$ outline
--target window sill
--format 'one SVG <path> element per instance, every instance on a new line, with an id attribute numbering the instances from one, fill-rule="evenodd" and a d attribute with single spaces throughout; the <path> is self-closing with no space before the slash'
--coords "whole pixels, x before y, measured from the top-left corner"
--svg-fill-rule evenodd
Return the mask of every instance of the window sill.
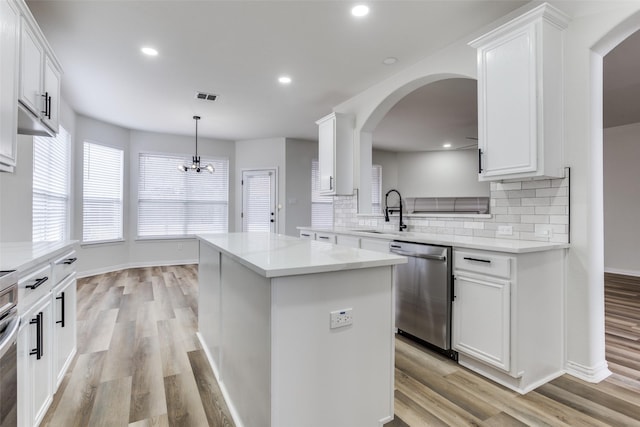
<path id="1" fill-rule="evenodd" d="M 185 236 L 149 236 L 141 237 L 139 236 L 135 238 L 135 242 L 140 242 L 145 243 L 143 242 L 165 241 L 177 241 L 184 240 L 182 241 L 188 240 L 188 241 L 196 239 L 196 235 L 187 235 Z"/>
<path id="2" fill-rule="evenodd" d="M 113 240 L 105 240 L 97 241 L 85 242 L 81 242 L 80 245 L 81 247 L 102 246 L 121 244 L 126 242 L 126 240 L 122 239 L 117 239 Z"/>

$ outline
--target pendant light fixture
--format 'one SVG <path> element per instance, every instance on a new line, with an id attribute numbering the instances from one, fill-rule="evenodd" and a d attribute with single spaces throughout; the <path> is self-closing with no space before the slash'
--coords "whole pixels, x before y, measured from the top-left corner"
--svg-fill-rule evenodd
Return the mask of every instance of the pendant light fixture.
<path id="1" fill-rule="evenodd" d="M 178 166 L 178 169 L 185 172 L 189 170 L 192 170 L 198 173 L 206 170 L 210 173 L 214 173 L 214 168 L 210 163 L 201 168 L 200 161 L 200 157 L 198 154 L 198 121 L 200 120 L 200 116 L 192 116 L 196 123 L 195 130 L 195 154 L 192 158 L 192 163 L 188 166 L 183 164 Z"/>

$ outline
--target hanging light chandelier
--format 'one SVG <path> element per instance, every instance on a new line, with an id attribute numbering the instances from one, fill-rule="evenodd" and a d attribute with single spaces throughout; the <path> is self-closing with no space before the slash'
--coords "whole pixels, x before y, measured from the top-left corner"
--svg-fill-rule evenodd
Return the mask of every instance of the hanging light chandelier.
<path id="1" fill-rule="evenodd" d="M 213 173 L 215 169 L 210 163 L 201 168 L 200 161 L 200 157 L 198 154 L 198 120 L 200 120 L 200 116 L 193 116 L 196 125 L 195 128 L 195 154 L 192 158 L 192 162 L 191 165 L 186 165 L 182 164 L 178 166 L 178 169 L 185 172 L 189 170 L 192 170 L 198 173 L 206 170 L 210 173 Z"/>

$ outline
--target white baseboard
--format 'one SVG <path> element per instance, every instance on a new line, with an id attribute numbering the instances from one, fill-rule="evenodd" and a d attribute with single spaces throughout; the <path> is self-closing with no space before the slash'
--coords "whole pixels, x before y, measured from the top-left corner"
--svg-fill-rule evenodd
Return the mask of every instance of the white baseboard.
<path id="1" fill-rule="evenodd" d="M 634 270 L 626 270 L 622 269 L 610 268 L 605 267 L 604 272 L 605 270 L 605 273 L 617 274 L 629 276 L 640 277 L 640 271 Z"/>
<path id="2" fill-rule="evenodd" d="M 83 278 L 127 269 L 134 268 L 154 267 L 180 265 L 197 264 L 199 259 L 194 259 L 192 260 L 175 260 L 161 261 L 135 262 L 108 266 L 86 271 L 78 272 L 77 278 Z"/>
<path id="3" fill-rule="evenodd" d="M 608 365 L 606 361 L 604 361 L 599 365 L 591 367 L 574 362 L 568 361 L 566 371 L 569 374 L 585 381 L 592 383 L 598 383 L 611 375 L 611 371 L 608 369 Z"/>

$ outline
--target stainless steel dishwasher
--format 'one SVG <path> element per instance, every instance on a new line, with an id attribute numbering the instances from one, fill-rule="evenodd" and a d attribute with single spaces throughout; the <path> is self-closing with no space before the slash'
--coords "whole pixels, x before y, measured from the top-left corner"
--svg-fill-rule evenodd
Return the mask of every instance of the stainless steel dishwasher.
<path id="1" fill-rule="evenodd" d="M 407 334 L 435 347 L 457 361 L 457 353 L 451 350 L 451 316 L 452 288 L 451 247 L 438 246 L 400 241 L 393 241 L 390 245 L 390 252 L 408 257 L 408 263 L 396 266 L 395 273 L 396 284 L 395 288 L 396 312 L 396 326 L 399 334 Z"/>

